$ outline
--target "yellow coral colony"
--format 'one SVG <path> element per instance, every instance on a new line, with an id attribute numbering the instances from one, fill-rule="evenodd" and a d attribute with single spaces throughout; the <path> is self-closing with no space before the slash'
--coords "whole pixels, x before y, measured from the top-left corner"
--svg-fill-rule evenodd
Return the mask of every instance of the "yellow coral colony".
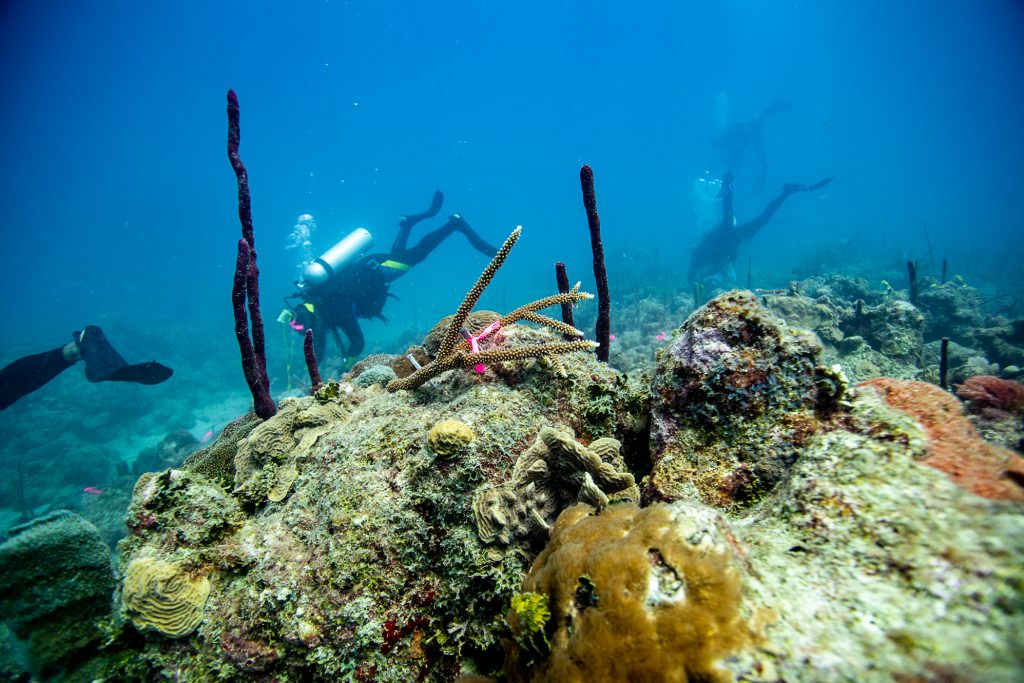
<path id="1" fill-rule="evenodd" d="M 189 634 L 199 626 L 203 616 L 203 609 L 210 591 L 210 583 L 206 577 L 192 578 L 180 565 L 162 560 L 147 557 L 133 560 L 127 568 L 123 584 L 122 603 L 137 629 L 141 631 L 153 630 L 170 637 L 181 637 Z"/>
<path id="2" fill-rule="evenodd" d="M 439 455 L 452 455 L 475 439 L 474 431 L 466 424 L 456 420 L 449 419 L 437 423 L 428 434 L 428 445 L 433 452 Z"/>

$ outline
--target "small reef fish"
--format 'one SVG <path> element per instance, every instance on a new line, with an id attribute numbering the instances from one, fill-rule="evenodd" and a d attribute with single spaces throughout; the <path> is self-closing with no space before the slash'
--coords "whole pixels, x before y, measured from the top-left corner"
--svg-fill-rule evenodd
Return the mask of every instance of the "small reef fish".
<path id="1" fill-rule="evenodd" d="M 616 341 L 616 337 L 614 334 L 610 334 L 609 337 L 609 341 L 612 342 Z"/>
<path id="2" fill-rule="evenodd" d="M 213 430 L 209 430 L 209 431 L 205 433 L 200 442 L 205 443 L 211 438 L 213 434 Z"/>
<path id="3" fill-rule="evenodd" d="M 663 331 L 658 333 L 654 338 L 658 341 L 664 341 L 667 337 L 666 333 Z"/>
<path id="4" fill-rule="evenodd" d="M 104 493 L 104 491 L 98 488 L 91 486 L 83 488 L 83 492 L 94 495 L 100 495 Z"/>

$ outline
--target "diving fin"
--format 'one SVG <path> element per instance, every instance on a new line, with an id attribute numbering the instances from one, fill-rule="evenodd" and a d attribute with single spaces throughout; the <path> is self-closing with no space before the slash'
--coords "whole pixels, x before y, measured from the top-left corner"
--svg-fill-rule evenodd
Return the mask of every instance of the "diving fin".
<path id="1" fill-rule="evenodd" d="M 825 186 L 834 180 L 834 177 L 828 177 L 812 185 L 805 185 L 797 183 L 788 183 L 784 185 L 783 192 L 787 194 L 791 194 L 795 192 L 805 191 L 810 192 Z"/>
<path id="2" fill-rule="evenodd" d="M 85 370 L 86 378 L 93 383 L 104 381 L 123 381 L 147 384 L 157 384 L 169 378 L 173 372 L 170 368 L 155 362 L 129 365 L 110 343 L 99 326 L 89 325 L 82 332 L 75 331 L 72 336 L 86 365 Z"/>
<path id="3" fill-rule="evenodd" d="M 435 216 L 440 210 L 443 203 L 443 194 L 440 190 L 436 190 L 433 196 L 431 205 L 425 212 L 418 214 L 401 216 L 400 221 L 400 225 L 411 227 L 422 220 Z"/>
<path id="4" fill-rule="evenodd" d="M 123 381 L 151 385 L 158 384 L 170 378 L 173 374 L 173 369 L 151 360 L 150 362 L 128 365 L 117 370 L 106 378 L 107 381 Z"/>

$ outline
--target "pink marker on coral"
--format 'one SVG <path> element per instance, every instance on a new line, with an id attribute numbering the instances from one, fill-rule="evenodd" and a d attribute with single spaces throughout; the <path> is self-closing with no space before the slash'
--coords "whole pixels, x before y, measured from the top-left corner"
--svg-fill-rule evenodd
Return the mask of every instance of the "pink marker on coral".
<path id="1" fill-rule="evenodd" d="M 88 493 L 94 495 L 100 495 L 104 493 L 104 491 L 96 487 L 88 486 L 83 489 L 83 492 Z"/>
<path id="2" fill-rule="evenodd" d="M 480 354 L 479 342 L 500 328 L 500 321 L 493 322 L 478 335 L 473 336 L 464 328 L 460 330 L 463 336 L 470 345 L 472 354 Z M 485 371 L 485 367 L 482 363 L 478 363 L 474 367 L 475 372 L 482 373 Z"/>

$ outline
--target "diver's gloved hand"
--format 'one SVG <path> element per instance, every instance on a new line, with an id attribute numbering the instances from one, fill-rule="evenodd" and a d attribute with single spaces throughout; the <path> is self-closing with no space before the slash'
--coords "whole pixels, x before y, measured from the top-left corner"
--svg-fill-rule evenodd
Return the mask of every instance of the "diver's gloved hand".
<path id="1" fill-rule="evenodd" d="M 155 384 L 165 381 L 174 373 L 171 369 L 155 361 L 139 364 L 129 365 L 112 346 L 99 326 L 89 325 L 82 332 L 76 331 L 71 335 L 86 365 L 85 371 L 86 377 L 90 382 L 113 381 L 122 381 L 146 384 Z"/>

